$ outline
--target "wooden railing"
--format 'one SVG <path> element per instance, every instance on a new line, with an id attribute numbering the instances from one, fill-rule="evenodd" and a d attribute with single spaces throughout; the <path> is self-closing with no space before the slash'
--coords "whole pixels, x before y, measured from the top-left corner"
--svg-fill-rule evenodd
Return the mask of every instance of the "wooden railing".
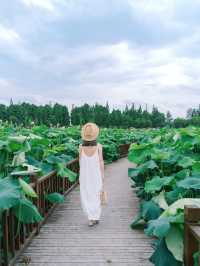
<path id="1" fill-rule="evenodd" d="M 192 266 L 194 265 L 193 254 L 198 251 L 200 252 L 200 223 L 199 225 L 200 219 L 200 208 L 198 208 L 194 206 L 185 206 L 184 213 L 185 218 L 184 229 L 184 260 L 185 266 Z M 199 257 L 199 261 L 198 265 L 200 265 L 200 255 Z"/>
<path id="2" fill-rule="evenodd" d="M 18 221 L 14 215 L 12 209 L 3 212 L 2 217 L 2 226 L 3 236 L 0 242 L 0 266 L 4 266 L 13 265 L 21 253 L 26 247 L 35 235 L 38 234 L 42 225 L 55 208 L 57 204 L 53 204 L 46 200 L 45 195 L 49 193 L 58 192 L 64 195 L 68 194 L 78 183 L 78 178 L 77 181 L 72 183 L 68 181 L 67 177 L 65 178 L 61 178 L 58 176 L 56 171 L 53 171 L 47 175 L 37 179 L 37 176 L 31 176 L 31 185 L 35 190 L 38 195 L 38 198 L 34 199 L 33 202 L 37 207 L 40 213 L 44 218 L 43 222 L 32 224 L 26 224 L 20 223 L 20 228 Z M 79 172 L 79 163 L 78 158 L 66 164 L 68 168 L 77 173 Z M 126 144 L 122 145 L 119 145 L 119 153 L 121 158 L 127 156 L 130 144 Z"/>
<path id="3" fill-rule="evenodd" d="M 51 173 L 38 179 L 33 176 L 31 177 L 32 181 L 31 185 L 35 190 L 39 197 L 32 201 L 37 207 L 40 213 L 44 218 L 43 222 L 32 224 L 26 224 L 20 223 L 20 228 L 18 221 L 14 215 L 11 209 L 7 211 L 3 212 L 2 217 L 3 236 L 0 245 L 0 252 L 1 250 L 0 259 L 0 266 L 13 265 L 17 257 L 28 244 L 32 240 L 33 236 L 39 233 L 40 228 L 57 204 L 53 204 L 46 200 L 45 195 L 49 193 L 58 192 L 65 195 L 70 191 L 77 185 L 78 181 L 74 182 L 69 182 L 67 178 L 61 178 L 58 176 L 56 171 L 52 171 Z M 77 173 L 79 172 L 79 167 L 78 158 L 66 164 L 68 168 Z"/>

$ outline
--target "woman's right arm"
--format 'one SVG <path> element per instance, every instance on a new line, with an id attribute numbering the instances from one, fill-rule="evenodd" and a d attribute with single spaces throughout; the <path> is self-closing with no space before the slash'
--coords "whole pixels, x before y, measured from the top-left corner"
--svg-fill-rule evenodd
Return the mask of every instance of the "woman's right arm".
<path id="1" fill-rule="evenodd" d="M 80 164 L 81 154 L 82 146 L 80 143 L 79 148 L 79 152 L 78 156 L 79 160 L 79 166 Z"/>
<path id="2" fill-rule="evenodd" d="M 102 145 L 99 145 L 100 149 L 99 148 L 99 153 L 100 167 L 102 178 L 103 186 L 103 188 L 105 183 L 104 168 L 104 163 L 103 154 L 103 150 Z"/>

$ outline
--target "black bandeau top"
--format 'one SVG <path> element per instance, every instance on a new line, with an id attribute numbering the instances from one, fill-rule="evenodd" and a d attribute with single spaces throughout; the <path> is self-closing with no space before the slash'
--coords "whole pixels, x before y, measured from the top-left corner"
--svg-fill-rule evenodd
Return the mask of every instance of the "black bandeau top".
<path id="1" fill-rule="evenodd" d="M 82 146 L 97 146 L 97 141 L 95 140 L 91 141 L 87 141 L 83 140 Z"/>

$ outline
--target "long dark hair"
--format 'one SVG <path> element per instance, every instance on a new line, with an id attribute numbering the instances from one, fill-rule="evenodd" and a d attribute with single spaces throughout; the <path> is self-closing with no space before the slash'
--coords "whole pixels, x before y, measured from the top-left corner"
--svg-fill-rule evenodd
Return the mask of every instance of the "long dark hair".
<path id="1" fill-rule="evenodd" d="M 82 146 L 96 146 L 97 144 L 97 140 L 89 141 L 83 140 Z"/>

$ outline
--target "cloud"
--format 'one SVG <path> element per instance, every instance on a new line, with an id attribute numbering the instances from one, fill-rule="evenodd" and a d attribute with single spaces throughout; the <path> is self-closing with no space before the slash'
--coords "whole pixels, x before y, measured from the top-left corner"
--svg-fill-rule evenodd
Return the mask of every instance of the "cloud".
<path id="1" fill-rule="evenodd" d="M 43 9 L 47 11 L 53 12 L 55 11 L 55 7 L 53 1 L 51 0 L 21 0 L 26 6 L 31 7 L 37 7 Z"/>
<path id="2" fill-rule="evenodd" d="M 14 30 L 10 28 L 8 28 L 0 24 L 0 42 L 12 43 L 16 43 L 14 42 L 20 41 L 20 37 L 18 33 Z"/>
<path id="3" fill-rule="evenodd" d="M 200 86 L 200 80 L 189 74 L 187 68 L 194 62 L 184 58 L 176 56 L 173 49 L 166 48 L 158 49 L 154 48 L 148 49 L 140 48 L 124 41 L 124 42 L 109 45 L 89 46 L 70 49 L 65 51 L 65 54 L 56 53 L 49 58 L 46 58 L 38 68 L 38 72 L 44 73 L 38 80 L 37 86 L 28 89 L 32 92 L 26 90 L 21 93 L 20 97 L 39 103 L 52 102 L 72 103 L 79 104 L 85 102 L 93 103 L 97 101 L 104 103 L 108 100 L 113 105 L 121 106 L 128 102 L 134 102 L 143 105 L 147 104 L 150 109 L 154 103 L 163 111 L 171 110 L 174 115 L 185 115 L 186 108 L 189 108 L 191 105 L 198 106 L 198 90 L 194 90 Z M 41 87 L 41 81 L 50 77 L 50 81 Z M 197 62 L 193 68 L 198 67 L 199 62 Z M 190 96 L 190 102 L 187 101 Z"/>
<path id="4" fill-rule="evenodd" d="M 5 27 L 4 25 L 0 24 L 0 45 L 1 61 L 3 61 L 3 59 L 6 55 L 8 61 L 8 57 L 10 58 L 14 58 L 21 61 L 32 62 L 36 61 L 36 57 L 30 50 L 26 48 L 25 42 L 22 38 L 20 34 L 14 29 L 9 27 Z"/>
<path id="5" fill-rule="evenodd" d="M 200 83 L 199 72 L 200 64 L 199 41 L 200 32 L 199 28 L 200 18 L 198 12 L 200 5 L 199 0 L 195 0 L 190 3 L 185 0 L 162 0 L 158 1 L 148 0 L 96 0 L 92 1 L 88 0 L 14 0 L 12 10 L 8 8 L 7 2 L 1 2 L 0 15 L 2 19 L 0 26 L 0 51 L 1 55 L 0 68 L 0 101 L 7 102 L 12 94 L 14 101 L 25 100 L 37 103 L 59 102 L 69 104 L 80 104 L 86 102 L 93 103 L 97 101 L 104 103 L 108 100 L 112 106 L 123 106 L 127 103 L 135 102 L 138 106 L 148 104 L 149 108 L 154 104 L 164 111 L 171 110 L 174 116 L 179 115 L 184 116 L 187 108 L 198 106 L 200 97 Z"/>
<path id="6" fill-rule="evenodd" d="M 128 0 L 128 2 L 133 9 L 136 9 L 142 13 L 146 15 L 157 15 L 162 16 L 164 13 L 166 16 L 166 13 L 171 14 L 172 14 L 176 4 L 175 1 L 171 0 L 161 0 L 157 1 L 153 0 L 139 0 L 141 1 L 133 0 Z"/>

